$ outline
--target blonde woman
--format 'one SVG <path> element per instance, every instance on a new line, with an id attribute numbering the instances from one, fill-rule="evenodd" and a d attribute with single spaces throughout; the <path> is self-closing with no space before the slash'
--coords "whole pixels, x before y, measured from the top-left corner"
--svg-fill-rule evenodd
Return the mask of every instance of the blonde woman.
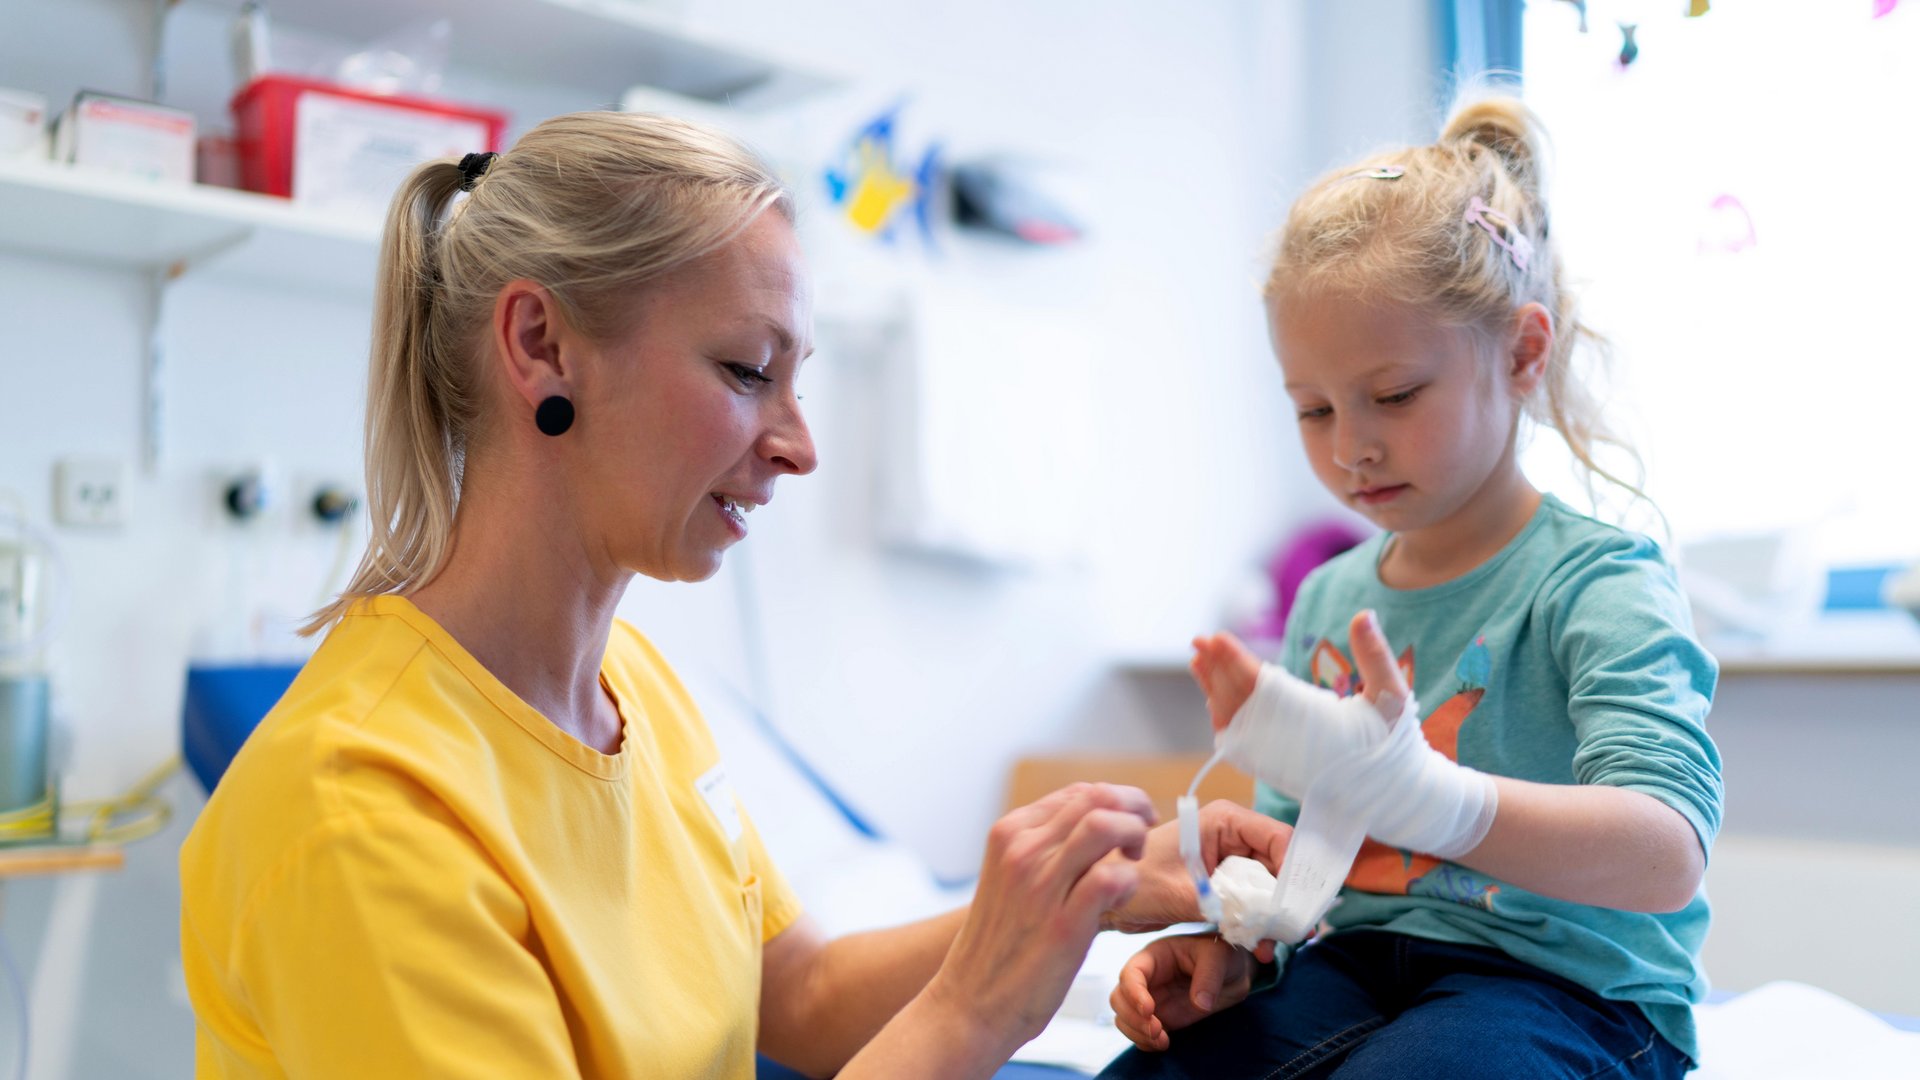
<path id="1" fill-rule="evenodd" d="M 1708 988 L 1699 957 L 1710 916 L 1701 876 L 1722 815 L 1721 759 L 1704 727 L 1718 669 L 1693 635 L 1686 602 L 1659 547 L 1648 538 L 1587 517 L 1531 485 L 1516 459 L 1526 417 L 1553 429 L 1588 473 L 1612 481 L 1594 455 L 1608 429 L 1573 366 L 1585 329 L 1563 275 L 1540 182 L 1538 124 L 1517 100 L 1493 97 L 1456 111 L 1437 143 L 1374 156 L 1324 177 L 1290 211 L 1266 291 L 1274 342 L 1309 462 L 1330 493 L 1384 530 L 1308 578 L 1289 615 L 1281 671 L 1268 672 L 1229 634 L 1196 641 L 1195 669 L 1217 730 L 1259 722 L 1263 760 L 1237 762 L 1268 782 L 1256 805 L 1287 821 L 1331 804 L 1367 829 L 1326 934 L 1295 950 L 1276 983 L 1255 991 L 1251 959 L 1214 938 L 1161 938 L 1131 960 L 1111 1001 L 1135 1046 L 1102 1074 L 1114 1078 L 1679 1077 L 1698 1054 L 1691 1008 Z M 1387 718 L 1419 726 L 1409 751 L 1364 774 L 1313 734 L 1385 731 Z M 1365 694 L 1380 728 L 1315 726 L 1311 707 L 1277 714 L 1266 703 L 1290 689 L 1341 712 L 1332 695 Z M 1266 746 L 1305 751 L 1266 757 Z"/>
<path id="2" fill-rule="evenodd" d="M 1099 928 L 1160 926 L 1196 914 L 1171 836 L 1137 790 L 1082 784 L 1015 811 L 993 826 L 974 904 L 923 923 L 828 942 L 805 916 L 734 800 L 696 707 L 648 640 L 613 614 L 633 574 L 693 582 L 710 576 L 782 478 L 812 472 L 817 458 L 793 387 L 809 348 L 811 300 L 787 193 L 754 156 L 707 130 L 657 117 L 582 113 L 543 122 L 508 152 L 419 167 L 396 196 L 382 250 L 366 424 L 373 539 L 346 593 L 312 622 L 326 640 L 226 773 L 182 852 L 183 950 L 202 1077 L 751 1077 L 756 1049 L 813 1075 L 984 1077 L 1048 1020 Z M 1207 814 L 1209 858 L 1245 853 L 1277 866 L 1287 827 L 1224 804 Z"/>

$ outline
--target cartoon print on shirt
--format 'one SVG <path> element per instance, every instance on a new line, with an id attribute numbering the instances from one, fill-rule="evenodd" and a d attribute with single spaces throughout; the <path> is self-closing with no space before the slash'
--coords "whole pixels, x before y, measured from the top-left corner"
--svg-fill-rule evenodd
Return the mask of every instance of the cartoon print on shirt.
<path id="1" fill-rule="evenodd" d="M 1363 845 L 1345 882 L 1349 887 L 1366 892 L 1430 896 L 1491 910 L 1499 886 L 1467 869 L 1424 854 L 1393 848 L 1368 838 Z M 1483 636 L 1477 636 L 1454 666 L 1461 687 L 1422 720 L 1422 731 L 1431 746 L 1449 759 L 1458 762 L 1458 741 L 1462 726 L 1483 698 L 1491 675 L 1491 655 Z M 1364 692 L 1363 680 L 1347 657 L 1327 639 L 1320 639 L 1309 654 L 1310 680 L 1343 696 Z M 1415 654 L 1411 645 L 1399 656 L 1399 666 L 1408 685 L 1415 685 Z"/>

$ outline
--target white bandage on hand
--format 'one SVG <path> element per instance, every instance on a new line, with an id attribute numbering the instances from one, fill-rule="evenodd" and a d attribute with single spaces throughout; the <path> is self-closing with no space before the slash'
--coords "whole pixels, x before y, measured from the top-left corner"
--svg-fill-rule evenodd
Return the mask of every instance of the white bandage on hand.
<path id="1" fill-rule="evenodd" d="M 1374 706 L 1359 696 L 1344 698 L 1312 685 L 1271 664 L 1261 664 L 1254 689 L 1225 730 L 1216 735 L 1216 747 L 1229 762 L 1296 801 L 1304 798 L 1308 788 L 1330 763 L 1366 752 L 1386 737 L 1387 726 Z"/>
<path id="2" fill-rule="evenodd" d="M 1478 846 L 1491 826 L 1498 804 L 1492 778 L 1450 760 L 1427 744 L 1418 719 L 1417 703 L 1407 697 L 1391 720 L 1362 698 L 1345 698 L 1314 687 L 1272 665 L 1263 665 L 1253 694 L 1215 741 L 1224 759 L 1303 804 L 1278 876 L 1267 886 L 1242 864 L 1223 861 L 1211 882 L 1222 903 L 1221 935 L 1247 948 L 1267 937 L 1289 945 L 1305 939 L 1330 909 L 1365 837 L 1442 858 L 1457 858 Z"/>
<path id="3" fill-rule="evenodd" d="M 1480 844 L 1492 822 L 1497 799 L 1489 776 L 1459 765 L 1433 749 L 1421 733 L 1416 702 L 1409 698 L 1399 702 L 1398 715 L 1389 718 L 1360 696 L 1344 698 L 1306 682 L 1273 665 L 1262 665 L 1255 689 L 1216 743 L 1228 762 L 1304 804 L 1310 796 L 1329 800 L 1329 809 L 1364 826 L 1366 835 L 1394 846 L 1452 859 Z"/>
<path id="4" fill-rule="evenodd" d="M 1361 755 L 1332 763 L 1315 781 L 1303 803 L 1323 802 L 1328 814 L 1361 826 L 1366 835 L 1391 846 L 1447 859 L 1456 859 L 1475 849 L 1485 838 L 1497 812 L 1497 790 L 1490 776 L 1458 764 L 1431 747 L 1421 729 L 1414 702 L 1410 698 L 1405 711 L 1379 744 Z"/>
<path id="5" fill-rule="evenodd" d="M 1313 929 L 1311 924 L 1300 930 L 1290 923 L 1286 911 L 1270 908 L 1269 903 L 1274 893 L 1276 878 L 1258 861 L 1240 856 L 1228 856 L 1222 860 L 1212 876 L 1211 886 L 1220 903 L 1220 913 L 1216 919 L 1220 935 L 1230 943 L 1250 951 L 1255 949 L 1262 940 L 1270 940 L 1288 944 L 1302 940 Z"/>

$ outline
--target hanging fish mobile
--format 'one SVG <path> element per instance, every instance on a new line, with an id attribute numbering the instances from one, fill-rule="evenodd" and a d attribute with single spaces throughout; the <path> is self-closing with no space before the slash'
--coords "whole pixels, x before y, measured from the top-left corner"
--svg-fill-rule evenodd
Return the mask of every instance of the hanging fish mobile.
<path id="1" fill-rule="evenodd" d="M 1619 23 L 1623 38 L 1622 45 L 1618 55 L 1618 65 L 1623 70 L 1631 66 L 1639 57 L 1640 49 L 1636 39 L 1636 35 L 1638 28 L 1637 24 Z"/>

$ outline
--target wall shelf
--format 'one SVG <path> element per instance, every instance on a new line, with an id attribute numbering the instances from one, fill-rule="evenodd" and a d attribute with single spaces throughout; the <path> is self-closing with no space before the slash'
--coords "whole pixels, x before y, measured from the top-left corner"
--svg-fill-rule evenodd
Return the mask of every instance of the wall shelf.
<path id="1" fill-rule="evenodd" d="M 281 0 L 269 7 L 275 23 L 355 41 L 370 41 L 409 23 L 444 17 L 452 21 L 452 61 L 459 66 L 528 82 L 582 88 L 610 107 L 632 86 L 645 85 L 706 101 L 749 109 L 771 108 L 841 84 L 840 79 L 758 49 L 746 49 L 687 24 L 665 4 L 643 0 L 402 0 Z"/>
<path id="2" fill-rule="evenodd" d="M 212 267 L 220 272 L 268 282 L 353 295 L 370 294 L 380 233 L 379 221 L 318 214 L 280 198 L 199 185 L 167 185 L 84 168 L 36 160 L 0 161 L 0 250 L 162 274 L 174 267 Z"/>
<path id="3" fill-rule="evenodd" d="M 1920 625 L 1900 611 L 1884 610 L 1829 613 L 1806 624 L 1787 628 L 1771 639 L 1707 639 L 1704 643 L 1719 663 L 1722 675 L 1895 676 L 1920 675 Z M 1189 677 L 1187 663 L 1191 653 L 1132 652 L 1115 658 L 1115 668 L 1139 677 Z"/>

